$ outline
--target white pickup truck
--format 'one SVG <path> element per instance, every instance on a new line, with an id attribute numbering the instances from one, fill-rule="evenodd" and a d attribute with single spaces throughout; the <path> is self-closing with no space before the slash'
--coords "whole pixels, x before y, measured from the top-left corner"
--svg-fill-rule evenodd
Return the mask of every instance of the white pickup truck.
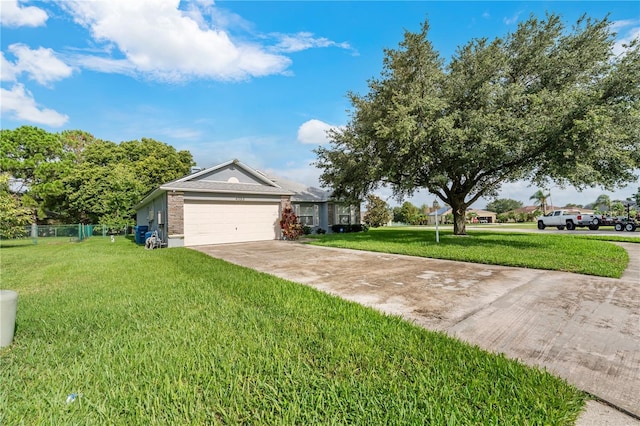
<path id="1" fill-rule="evenodd" d="M 584 214 L 578 211 L 562 210 L 555 210 L 537 218 L 537 225 L 538 229 L 542 230 L 549 226 L 554 226 L 561 230 L 565 229 L 569 230 L 573 230 L 577 227 L 582 227 L 587 226 L 592 230 L 598 230 L 598 217 L 592 214 Z"/>

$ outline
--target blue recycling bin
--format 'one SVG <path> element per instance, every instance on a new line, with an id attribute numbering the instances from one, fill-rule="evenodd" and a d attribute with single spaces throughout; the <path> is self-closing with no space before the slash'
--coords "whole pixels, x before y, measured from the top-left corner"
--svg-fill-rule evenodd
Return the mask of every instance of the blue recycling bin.
<path id="1" fill-rule="evenodd" d="M 148 226 L 139 225 L 134 227 L 135 239 L 136 243 L 139 244 L 144 244 L 146 239 L 145 236 L 149 228 Z"/>

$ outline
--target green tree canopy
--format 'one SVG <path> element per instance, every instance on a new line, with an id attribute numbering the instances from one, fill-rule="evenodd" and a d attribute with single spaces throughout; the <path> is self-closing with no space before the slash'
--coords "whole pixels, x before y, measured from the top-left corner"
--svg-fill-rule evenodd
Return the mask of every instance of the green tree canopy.
<path id="1" fill-rule="evenodd" d="M 624 203 L 621 201 L 616 201 L 612 203 L 611 207 L 611 211 L 612 215 L 617 216 L 621 216 L 625 214 L 626 210 Z"/>
<path id="2" fill-rule="evenodd" d="M 63 222 L 100 223 L 116 227 L 132 222 L 135 213 L 133 208 L 143 195 L 163 183 L 185 176 L 194 163 L 192 156 L 188 151 L 178 151 L 172 146 L 146 137 L 140 140 L 117 143 L 98 139 L 89 133 L 81 130 L 67 130 L 55 135 L 35 127 L 25 126 L 13 130 L 2 130 L 0 161 L 1 171 L 24 182 L 24 187 L 19 194 L 21 205 L 30 207 L 34 213 L 38 213 L 36 219 L 42 220 L 47 212 Z"/>
<path id="3" fill-rule="evenodd" d="M 494 212 L 498 214 L 517 209 L 523 207 L 523 203 L 519 201 L 511 199 L 497 199 L 487 204 L 486 210 Z"/>
<path id="4" fill-rule="evenodd" d="M 611 209 L 612 202 L 610 197 L 609 196 L 605 194 L 600 194 L 597 199 L 592 203 L 590 205 L 593 209 L 602 212 L 609 212 Z"/>
<path id="5" fill-rule="evenodd" d="M 31 221 L 31 209 L 25 207 L 21 205 L 19 197 L 11 191 L 9 183 L 10 177 L 8 173 L 0 173 L 0 237 L 5 238 L 13 238 L 22 234 L 25 228 Z"/>
<path id="6" fill-rule="evenodd" d="M 640 165 L 640 54 L 638 41 L 631 42 L 622 55 L 614 55 L 614 38 L 609 20 L 580 19 L 572 29 L 566 28 L 557 15 L 548 15 L 544 20 L 533 17 L 520 24 L 514 33 L 494 40 L 475 39 L 460 48 L 446 64 L 428 41 L 428 23 L 417 33 L 406 32 L 398 48 L 385 50 L 381 76 L 368 81 L 368 94 L 348 93 L 353 106 L 350 121 L 344 128 L 330 132 L 331 146 L 318 148 L 316 165 L 323 170 L 321 180 L 324 185 L 332 187 L 336 196 L 360 199 L 381 185 L 388 185 L 399 197 L 424 187 L 453 208 L 455 234 L 465 234 L 465 209 L 481 197 L 494 197 L 503 183 L 526 179 L 545 187 L 551 182 L 583 188 L 597 184 L 607 187 L 613 187 L 635 179 L 632 172 Z"/>
<path id="7" fill-rule="evenodd" d="M 68 172 L 71 165 L 71 158 L 63 148 L 63 144 L 58 136 L 36 127 L 30 126 L 23 126 L 13 130 L 4 129 L 0 131 L 0 170 L 19 180 L 24 184 L 20 191 L 27 193 L 28 202 L 23 202 L 22 206 L 30 206 L 35 220 L 43 216 L 44 209 L 51 209 L 55 199 L 63 193 L 64 189 L 62 182 L 64 175 Z"/>
<path id="8" fill-rule="evenodd" d="M 195 165 L 191 153 L 187 151 L 178 151 L 170 145 L 155 140 L 150 138 L 143 138 L 140 140 L 121 142 L 120 147 L 126 160 L 132 164 L 134 170 L 140 178 L 145 189 L 150 190 L 166 182 L 180 178 L 189 173 L 191 166 Z"/>
<path id="9" fill-rule="evenodd" d="M 135 213 L 133 208 L 143 195 L 164 183 L 187 175 L 194 163 L 191 154 L 187 151 L 176 151 L 174 147 L 152 139 L 144 138 L 140 141 L 130 141 L 117 144 L 109 141 L 93 140 L 84 146 L 80 157 L 81 161 L 66 177 L 64 182 L 66 190 L 63 209 L 70 220 L 85 223 L 99 223 L 115 227 L 131 222 Z"/>
<path id="10" fill-rule="evenodd" d="M 420 213 L 419 209 L 409 201 L 405 201 L 401 206 L 393 209 L 393 221 L 408 224 L 412 223 L 417 217 Z"/>
<path id="11" fill-rule="evenodd" d="M 367 197 L 366 212 L 364 216 L 364 222 L 371 227 L 381 227 L 388 223 L 391 219 L 391 214 L 388 203 L 379 197 L 369 193 Z"/>

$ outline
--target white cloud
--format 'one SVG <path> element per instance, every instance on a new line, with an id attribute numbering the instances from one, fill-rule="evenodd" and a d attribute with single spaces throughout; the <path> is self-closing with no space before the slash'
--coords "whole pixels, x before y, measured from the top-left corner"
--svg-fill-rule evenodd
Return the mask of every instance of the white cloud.
<path id="1" fill-rule="evenodd" d="M 344 49 L 353 50 L 349 43 L 344 42 L 338 43 L 323 37 L 315 37 L 312 33 L 306 32 L 301 32 L 292 35 L 276 33 L 270 35 L 280 40 L 273 49 L 278 52 L 284 52 L 289 53 L 296 52 L 312 48 L 331 47 L 339 47 Z"/>
<path id="2" fill-rule="evenodd" d="M 225 29 L 234 28 L 232 29 L 251 33 L 255 31 L 254 24 L 239 15 L 221 7 L 208 8 L 209 13 L 207 14 L 211 20 L 212 24 L 214 28 Z"/>
<path id="3" fill-rule="evenodd" d="M 208 11 L 213 5 L 208 1 L 191 4 L 185 12 L 178 8 L 180 0 L 99 1 L 93 2 L 75 0 L 62 2 L 59 4 L 72 14 L 76 22 L 90 30 L 94 39 L 99 42 L 115 45 L 131 67 L 97 57 L 75 58 L 86 66 L 105 69 L 133 71 L 152 78 L 169 81 L 177 81 L 193 78 L 208 78 L 222 80 L 236 80 L 285 72 L 291 61 L 288 57 L 268 52 L 260 46 L 248 43 L 235 43 L 223 29 L 202 28 L 206 24 L 201 11 Z M 196 11 L 195 7 L 203 8 Z"/>
<path id="4" fill-rule="evenodd" d="M 0 22 L 3 26 L 12 27 L 20 27 L 24 26 L 33 27 L 43 26 L 48 18 L 47 13 L 42 9 L 32 6 L 20 7 L 17 0 L 0 0 Z"/>
<path id="5" fill-rule="evenodd" d="M 625 45 L 627 45 L 634 40 L 640 40 L 640 20 L 622 20 L 618 21 L 614 21 L 611 25 L 611 29 L 617 32 L 617 39 L 613 48 L 613 53 L 617 56 L 625 53 L 626 49 Z"/>
<path id="6" fill-rule="evenodd" d="M 15 84 L 10 91 L 0 87 L 0 98 L 2 99 L 1 110 L 3 114 L 7 114 L 18 120 L 28 121 L 29 122 L 57 127 L 61 126 L 67 122 L 69 118 L 67 115 L 61 114 L 51 109 L 38 107 L 31 93 L 21 84 Z"/>
<path id="7" fill-rule="evenodd" d="M 619 20 L 611 22 L 611 29 L 616 32 L 623 28 L 631 26 L 635 26 L 640 25 L 640 19 L 629 19 L 625 20 Z"/>
<path id="8" fill-rule="evenodd" d="M 0 52 L 0 81 L 9 81 L 13 82 L 17 80 L 17 76 L 19 72 L 16 68 L 15 64 L 14 64 L 6 59 L 3 52 Z"/>
<path id="9" fill-rule="evenodd" d="M 104 57 L 72 54 L 70 55 L 66 55 L 65 59 L 74 66 L 77 67 L 94 71 L 108 73 L 117 73 L 132 76 L 136 74 L 136 69 L 134 64 L 125 59 L 115 59 Z"/>
<path id="10" fill-rule="evenodd" d="M 214 8 L 214 2 L 211 0 L 192 0 L 185 3 L 184 15 L 189 17 L 195 21 L 198 25 L 200 29 L 205 31 L 209 28 L 206 20 L 205 15 L 211 15 Z"/>
<path id="11" fill-rule="evenodd" d="M 316 119 L 312 119 L 304 123 L 299 127 L 297 137 L 298 141 L 304 144 L 314 144 L 321 145 L 329 142 L 327 132 L 332 129 L 337 129 L 339 128 Z"/>
<path id="12" fill-rule="evenodd" d="M 12 53 L 17 59 L 15 63 L 11 63 L 2 57 L 2 66 L 8 66 L 5 77 L 5 70 L 2 71 L 2 81 L 15 81 L 17 75 L 24 72 L 28 75 L 30 79 L 37 81 L 40 85 L 46 85 L 52 82 L 69 77 L 72 73 L 73 69 L 57 58 L 53 50 L 41 47 L 35 50 L 31 49 L 26 45 L 21 43 L 17 43 L 9 46 L 8 51 Z"/>
<path id="13" fill-rule="evenodd" d="M 178 127 L 167 127 L 169 128 L 160 129 L 158 132 L 172 138 L 184 140 L 185 139 L 196 139 L 202 137 L 202 132 L 199 130 L 190 128 Z"/>
<path id="14" fill-rule="evenodd" d="M 519 18 L 519 16 L 523 13 L 520 11 L 518 12 L 516 12 L 513 16 L 509 17 L 505 17 L 503 18 L 503 22 L 507 25 L 512 25 L 518 22 Z"/>

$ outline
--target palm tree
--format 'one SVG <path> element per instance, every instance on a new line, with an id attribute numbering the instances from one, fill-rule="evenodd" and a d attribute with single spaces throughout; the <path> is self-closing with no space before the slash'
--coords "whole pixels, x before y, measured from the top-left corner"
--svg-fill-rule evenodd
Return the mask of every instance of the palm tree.
<path id="1" fill-rule="evenodd" d="M 543 215 L 546 214 L 547 203 L 547 199 L 550 197 L 550 193 L 545 194 L 542 189 L 541 191 L 540 189 L 534 193 L 529 199 L 531 200 L 535 200 L 534 205 L 542 207 Z"/>

